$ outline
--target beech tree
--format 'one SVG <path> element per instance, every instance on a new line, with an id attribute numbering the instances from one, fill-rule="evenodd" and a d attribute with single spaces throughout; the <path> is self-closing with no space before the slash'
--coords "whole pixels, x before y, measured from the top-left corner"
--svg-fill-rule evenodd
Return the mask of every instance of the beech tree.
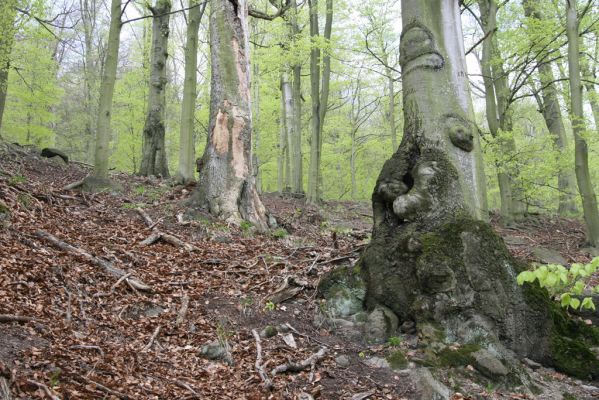
<path id="1" fill-rule="evenodd" d="M 555 336 L 565 328 L 558 315 L 545 292 L 537 287 L 517 285 L 518 264 L 512 259 L 502 241 L 486 222 L 485 185 L 482 175 L 481 155 L 468 84 L 458 2 L 454 0 L 402 0 L 401 64 L 403 81 L 404 127 L 402 142 L 393 156 L 384 164 L 373 193 L 374 226 L 372 240 L 354 271 L 360 271 L 366 282 L 366 305 L 368 309 L 381 308 L 393 313 L 402 321 L 415 321 L 425 343 L 437 341 L 472 343 L 491 349 L 501 360 L 513 359 L 514 354 L 567 369 L 565 359 L 576 343 Z M 599 364 L 588 348 L 581 346 L 579 352 L 586 374 L 595 375 L 599 372 Z"/>
<path id="2" fill-rule="evenodd" d="M 582 202 L 584 216 L 587 232 L 587 240 L 593 246 L 599 246 L 599 214 L 596 197 L 593 186 L 588 163 L 588 146 L 584 137 L 586 126 L 583 113 L 582 87 L 579 50 L 579 22 L 577 12 L 577 0 L 566 0 L 566 29 L 568 40 L 568 64 L 571 110 L 572 129 L 574 137 L 575 151 L 575 170 L 577 182 Z"/>
<path id="3" fill-rule="evenodd" d="M 201 160 L 200 182 L 191 199 L 190 206 L 207 210 L 212 214 L 229 222 L 238 223 L 243 219 L 252 223 L 260 229 L 267 229 L 268 223 L 266 211 L 256 189 L 252 163 L 252 123 L 250 103 L 250 80 L 248 32 L 248 5 L 246 0 L 235 2 L 224 0 L 211 0 L 210 29 L 211 59 L 211 93 L 209 130 L 206 148 Z"/>
<path id="4" fill-rule="evenodd" d="M 2 122 L 6 101 L 8 82 L 8 76 L 10 64 L 10 55 L 14 44 L 15 26 L 15 21 L 17 13 L 17 0 L 6 0 L 1 2 L 0 7 L 0 127 L 2 126 Z"/>
<path id="5" fill-rule="evenodd" d="M 139 174 L 145 176 L 153 175 L 164 177 L 169 177 L 169 173 L 165 145 L 165 130 L 166 86 L 167 82 L 166 71 L 166 63 L 168 55 L 168 39 L 170 32 L 169 24 L 171 5 L 170 0 L 156 0 L 155 7 L 147 6 L 153 16 L 152 21 L 152 37 L 148 105 L 147 114 L 143 132 L 143 143 L 141 164 Z"/>
<path id="6" fill-rule="evenodd" d="M 181 183 L 186 183 L 194 180 L 195 162 L 195 144 L 193 139 L 194 115 L 197 92 L 197 62 L 198 40 L 198 32 L 201 20 L 208 2 L 204 2 L 201 6 L 198 0 L 189 0 L 189 15 L 186 34 L 185 57 L 185 72 L 183 92 L 183 98 L 181 106 L 181 115 L 179 160 L 178 179 Z"/>

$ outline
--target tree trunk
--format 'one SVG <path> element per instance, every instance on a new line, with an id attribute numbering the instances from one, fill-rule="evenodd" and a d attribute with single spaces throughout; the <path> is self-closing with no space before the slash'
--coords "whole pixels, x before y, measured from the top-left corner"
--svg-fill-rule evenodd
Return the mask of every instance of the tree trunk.
<path id="1" fill-rule="evenodd" d="M 539 101 L 539 107 L 546 123 L 548 129 L 553 139 L 555 146 L 561 154 L 567 154 L 568 150 L 567 137 L 563 121 L 558 98 L 558 92 L 555 81 L 552 67 L 552 63 L 548 62 L 539 54 L 537 61 L 537 66 L 540 78 L 541 86 L 542 101 Z M 567 164 L 563 167 L 561 162 L 558 174 L 558 180 L 559 200 L 558 211 L 559 215 L 565 216 L 575 214 L 577 210 L 575 199 L 575 183 L 572 168 Z M 544 18 L 540 11 L 534 7 L 530 0 L 525 0 L 523 3 L 526 17 L 535 19 L 543 22 Z M 534 44 L 536 38 L 533 34 L 530 38 L 532 44 Z"/>
<path id="2" fill-rule="evenodd" d="M 197 60 L 198 32 L 201 20 L 207 3 L 200 5 L 198 0 L 189 0 L 189 14 L 186 37 L 185 56 L 185 72 L 181 110 L 180 139 L 178 177 L 178 181 L 182 183 L 194 182 L 195 158 L 194 123 L 195 106 L 197 94 Z"/>
<path id="3" fill-rule="evenodd" d="M 587 58 L 582 64 L 582 75 L 585 79 L 584 84 L 587 94 L 588 100 L 592 110 L 593 118 L 595 124 L 595 128 L 599 133 L 599 99 L 598 94 L 595 89 L 595 84 L 592 82 L 596 82 L 596 77 L 594 73 L 591 69 L 589 65 L 589 61 Z M 595 45 L 599 48 L 599 43 Z"/>
<path id="4" fill-rule="evenodd" d="M 349 277 L 364 280 L 364 286 L 354 285 L 362 292 L 367 309 L 384 313 L 385 321 L 392 321 L 395 313 L 399 323 L 413 321 L 419 331 L 420 345 L 441 349 L 454 342 L 486 348 L 500 363 L 527 357 L 579 376 L 599 376 L 599 361 L 582 340 L 584 326 L 568 319 L 566 314 L 537 284 L 518 286 L 516 276 L 523 268 L 510 255 L 504 243 L 488 224 L 479 220 L 485 215 L 483 166 L 469 91 L 458 2 L 454 0 L 402 0 L 403 29 L 400 45 L 405 123 L 402 141 L 396 153 L 384 164 L 372 197 L 374 216 L 372 240 L 356 266 L 348 270 Z M 330 278 L 324 276 L 318 289 L 324 290 Z M 432 350 L 430 363 L 438 362 Z M 365 334 L 372 332 L 367 325 Z M 394 334 L 391 328 L 386 335 Z"/>
<path id="5" fill-rule="evenodd" d="M 494 0 L 480 0 L 479 5 L 485 38 L 483 46 L 481 65 L 485 90 L 486 113 L 489 129 L 492 136 L 497 138 L 500 132 L 512 132 L 512 124 L 508 101 L 509 92 L 507 77 L 499 61 L 501 58 L 494 33 L 497 28 L 496 23 L 497 6 Z M 517 217 L 524 212 L 522 204 L 516 198 L 513 188 L 513 180 L 514 170 L 510 171 L 510 167 L 503 165 L 502 161 L 497 161 L 498 175 L 501 203 L 501 216 L 504 223 L 509 224 Z M 514 154 L 515 150 L 515 143 L 513 138 L 499 138 L 502 155 Z"/>
<path id="6" fill-rule="evenodd" d="M 260 162 L 258 154 L 258 149 L 260 145 L 260 131 L 253 124 L 253 139 L 252 158 L 253 172 L 255 179 L 255 184 L 257 192 L 260 194 L 262 193 L 262 183 L 260 167 Z M 253 120 L 258 121 L 260 117 L 260 104 L 259 67 L 259 63 L 255 62 L 251 65 L 253 70 L 251 75 L 252 105 L 253 105 L 252 116 Z M 256 43 L 254 43 L 254 48 L 256 51 Z"/>
<path id="7" fill-rule="evenodd" d="M 100 180 L 106 180 L 108 177 L 109 145 L 111 133 L 110 129 L 112 104 L 118 61 L 118 55 L 120 43 L 120 34 L 122 26 L 121 19 L 121 0 L 111 0 L 111 16 L 108 41 L 107 46 L 100 89 L 98 115 L 96 134 L 95 159 L 93 176 Z"/>
<path id="8" fill-rule="evenodd" d="M 84 34 L 84 70 L 85 103 L 86 116 L 85 127 L 86 145 L 87 143 L 86 154 L 87 160 L 93 160 L 94 154 L 95 134 L 94 130 L 96 121 L 97 111 L 96 83 L 97 69 L 97 62 L 93 52 L 93 39 L 95 34 L 96 18 L 96 2 L 93 0 L 80 0 L 81 16 Z"/>
<path id="9" fill-rule="evenodd" d="M 139 174 L 143 176 L 148 176 L 152 175 L 164 177 L 169 177 L 169 173 L 165 145 L 165 130 L 166 86 L 167 82 L 166 71 L 166 63 L 168 55 L 168 39 L 170 31 L 169 26 L 171 4 L 170 0 L 156 0 L 155 7 L 148 7 L 153 15 L 152 22 L 152 37 L 148 105 L 147 113 L 143 133 L 142 157 Z"/>
<path id="10" fill-rule="evenodd" d="M 208 141 L 202 160 L 199 185 L 191 200 L 192 207 L 199 207 L 222 219 L 237 224 L 244 218 L 261 229 L 268 229 L 266 211 L 256 190 L 252 165 L 252 128 L 249 79 L 249 53 L 247 19 L 248 15 L 247 1 L 211 0 L 210 31 L 211 57 L 211 97 Z"/>
<path id="11" fill-rule="evenodd" d="M 391 70 L 388 68 L 386 68 L 387 79 L 388 83 L 389 109 L 389 117 L 390 131 L 393 153 L 397 150 L 398 143 L 397 142 L 397 132 L 395 114 L 395 98 L 394 79 Z"/>
<path id="12" fill-rule="evenodd" d="M 289 154 L 289 151 L 294 145 L 293 141 L 295 137 L 295 118 L 294 114 L 295 106 L 291 85 L 288 79 L 287 73 L 283 73 L 281 77 L 281 101 L 282 113 L 281 115 L 283 131 L 281 132 L 280 143 L 280 147 L 281 169 L 285 168 L 285 153 Z M 293 175 L 297 166 L 292 160 L 289 164 L 289 171 L 285 174 L 281 170 L 281 176 L 285 176 L 285 181 L 289 181 L 289 174 Z M 284 180 L 281 178 L 281 191 L 284 189 L 283 184 Z"/>
<path id="13" fill-rule="evenodd" d="M 588 147 L 583 135 L 586 129 L 583 112 L 581 73 L 580 69 L 578 19 L 576 8 L 576 0 L 566 0 L 568 49 L 568 64 L 572 122 L 575 147 L 575 171 L 580 195 L 581 195 L 588 242 L 594 246 L 599 246 L 599 213 L 597 207 L 597 202 L 592 183 L 588 162 Z"/>
<path id="14" fill-rule="evenodd" d="M 321 200 L 321 168 L 323 133 L 323 129 L 328 105 L 330 74 L 331 70 L 330 47 L 325 50 L 322 62 L 322 77 L 320 64 L 321 54 L 321 50 L 318 46 L 317 39 L 320 35 L 319 31 L 318 12 L 318 0 L 309 0 L 310 24 L 310 34 L 312 41 L 312 45 L 310 61 L 310 72 L 312 107 L 312 125 L 310 166 L 307 201 L 310 203 L 315 204 Z M 327 44 L 330 44 L 332 28 L 333 6 L 333 0 L 326 0 L 326 12 L 324 32 L 324 38 Z"/>
<path id="15" fill-rule="evenodd" d="M 8 87 L 8 79 L 10 64 L 10 58 L 14 42 L 15 34 L 16 4 L 17 6 L 16 0 L 4 0 L 0 6 L 0 131 L 2 127 L 2 120 L 5 107 Z"/>

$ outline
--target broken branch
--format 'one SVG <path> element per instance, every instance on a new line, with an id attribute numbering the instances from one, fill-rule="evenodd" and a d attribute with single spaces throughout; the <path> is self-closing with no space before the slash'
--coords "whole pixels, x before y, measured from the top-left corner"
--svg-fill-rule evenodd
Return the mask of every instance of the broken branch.
<path id="1" fill-rule="evenodd" d="M 269 390 L 273 388 L 273 384 L 271 380 L 268 376 L 266 372 L 262 363 L 262 351 L 260 335 L 258 333 L 255 329 L 252 329 L 252 333 L 255 339 L 256 343 L 257 355 L 255 365 L 255 367 L 260 377 L 264 383 L 264 386 Z"/>

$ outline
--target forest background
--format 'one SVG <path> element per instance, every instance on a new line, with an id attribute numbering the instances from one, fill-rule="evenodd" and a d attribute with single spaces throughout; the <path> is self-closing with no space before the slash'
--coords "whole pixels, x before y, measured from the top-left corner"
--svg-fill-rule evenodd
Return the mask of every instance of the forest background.
<path id="1" fill-rule="evenodd" d="M 401 25 L 399 1 L 387 0 L 366 1 L 335 0 L 331 39 L 310 35 L 308 4 L 297 3 L 297 30 L 294 34 L 290 14 L 271 20 L 250 18 L 251 76 L 254 160 L 258 189 L 266 192 L 283 191 L 290 186 L 289 153 L 284 134 L 285 118 L 282 92 L 294 66 L 301 65 L 301 143 L 303 190 L 307 188 L 310 158 L 311 93 L 309 63 L 311 50 L 318 49 L 331 63 L 330 88 L 322 142 L 321 187 L 323 199 L 369 199 L 383 163 L 392 154 L 400 141 L 403 124 L 399 44 Z M 494 129 L 488 125 L 485 83 L 482 72 L 483 40 L 489 38 L 477 2 L 461 2 L 464 37 L 471 88 L 485 161 L 489 209 L 500 209 L 501 201 L 497 176 L 508 175 L 513 194 L 531 212 L 557 212 L 565 189 L 558 184 L 558 175 L 574 171 L 574 154 L 571 128 L 565 21 L 565 9 L 559 1 L 536 2 L 544 18 L 528 18 L 521 1 L 503 1 L 497 11 L 497 28 L 492 32 L 496 47 L 487 65 L 501 70 L 507 92 L 503 94 L 512 124 Z M 102 0 L 34 0 L 24 3 L 11 24 L 16 36 L 10 57 L 5 110 L 0 131 L 2 138 L 15 142 L 61 148 L 74 159 L 93 164 L 94 132 L 101 73 L 108 35 L 110 3 Z M 116 171 L 139 173 L 149 88 L 152 18 L 147 3 L 131 1 L 124 12 L 111 126 L 110 167 Z M 179 158 L 179 138 L 184 79 L 186 38 L 190 4 L 182 0 L 173 1 L 168 46 L 166 98 L 166 151 L 170 170 L 175 174 Z M 598 96 L 595 90 L 599 60 L 599 8 L 591 1 L 580 6 L 581 57 L 587 142 L 593 183 L 599 176 Z M 193 128 L 196 157 L 200 157 L 206 144 L 210 98 L 210 57 L 207 10 L 198 29 L 197 88 Z M 540 74 L 539 53 L 550 63 L 568 141 L 560 150 L 543 116 L 542 89 L 547 87 L 547 77 Z M 275 9 L 268 1 L 258 0 L 251 3 L 253 9 L 272 13 Z M 326 3 L 320 1 L 318 12 L 324 22 Z"/>

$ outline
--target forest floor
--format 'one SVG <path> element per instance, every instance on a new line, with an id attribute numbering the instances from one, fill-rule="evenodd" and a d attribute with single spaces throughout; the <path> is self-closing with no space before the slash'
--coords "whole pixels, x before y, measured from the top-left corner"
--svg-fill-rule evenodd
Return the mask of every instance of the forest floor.
<path id="1" fill-rule="evenodd" d="M 123 193 L 86 194 L 62 189 L 66 185 L 81 179 L 91 171 L 86 165 L 39 158 L 33 149 L 11 146 L 10 151 L 0 149 L 0 398 L 109 399 L 284 399 L 415 399 L 419 391 L 404 370 L 396 371 L 369 362 L 403 347 L 409 359 L 419 351 L 410 348 L 413 339 L 373 346 L 349 340 L 313 323 L 320 302 L 315 289 L 321 276 L 332 268 L 356 262 L 369 237 L 371 225 L 370 204 L 354 202 L 328 202 L 319 209 L 307 207 L 301 199 L 264 194 L 264 202 L 283 228 L 264 235 L 248 227 L 229 226 L 206 216 L 187 224 L 178 218 L 193 187 L 172 186 L 166 181 L 114 173 L 113 178 L 123 185 Z M 534 261 L 536 246 L 557 250 L 568 263 L 590 261 L 590 256 L 581 249 L 585 234 L 579 221 L 539 216 L 508 229 L 495 225 L 516 257 Z M 448 386 L 462 389 L 452 398 L 536 398 L 529 394 L 503 390 L 470 377 L 468 369 L 438 376 Z M 572 379 L 547 368 L 535 370 L 537 385 L 551 387 L 556 399 L 568 392 L 578 399 L 599 397 L 599 391 L 591 384 Z M 308 360 L 306 370 L 271 375 L 273 387 L 269 392 L 257 371 L 257 341 L 252 331 L 261 332 L 268 326 L 278 327 L 278 334 L 260 339 L 261 358 L 258 362 L 269 374 L 274 367 Z M 200 353 L 207 344 L 225 352 L 215 361 Z M 125 280 L 107 272 L 106 266 L 134 273 Z M 151 235 L 159 239 L 150 245 L 143 242 Z M 325 357 L 308 358 L 326 348 Z M 9 213 L 2 213 L 3 203 Z"/>

